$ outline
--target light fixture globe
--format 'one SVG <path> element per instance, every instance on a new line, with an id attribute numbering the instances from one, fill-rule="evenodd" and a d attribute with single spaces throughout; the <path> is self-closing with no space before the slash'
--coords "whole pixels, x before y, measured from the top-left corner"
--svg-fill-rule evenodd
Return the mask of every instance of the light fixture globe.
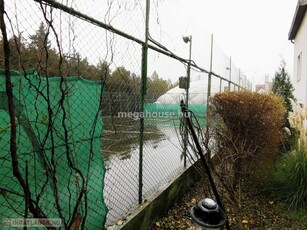
<path id="1" fill-rule="evenodd" d="M 195 224 L 196 224 L 204 229 L 215 229 L 220 228 L 226 224 L 227 218 L 226 214 L 218 204 L 213 200 L 209 198 L 205 198 L 207 199 L 202 200 L 195 205 L 191 208 L 190 213 L 191 217 Z"/>

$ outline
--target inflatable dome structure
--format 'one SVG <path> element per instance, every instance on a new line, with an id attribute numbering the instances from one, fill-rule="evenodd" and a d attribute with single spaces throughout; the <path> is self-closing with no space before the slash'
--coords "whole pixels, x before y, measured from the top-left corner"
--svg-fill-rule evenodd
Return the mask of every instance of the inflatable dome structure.
<path id="1" fill-rule="evenodd" d="M 167 114 L 168 113 L 174 113 L 179 116 L 181 112 L 180 109 L 180 101 L 183 100 L 185 101 L 186 93 L 185 89 L 181 89 L 178 85 L 177 87 L 171 89 L 157 99 L 155 103 L 149 103 L 145 105 L 145 110 L 147 111 L 163 113 Z M 205 112 L 207 101 L 207 83 L 208 85 L 207 79 L 203 79 L 191 82 L 190 81 L 189 96 L 189 109 L 193 111 L 197 116 L 203 117 L 205 116 Z M 219 85 L 212 82 L 211 95 L 219 91 Z"/>

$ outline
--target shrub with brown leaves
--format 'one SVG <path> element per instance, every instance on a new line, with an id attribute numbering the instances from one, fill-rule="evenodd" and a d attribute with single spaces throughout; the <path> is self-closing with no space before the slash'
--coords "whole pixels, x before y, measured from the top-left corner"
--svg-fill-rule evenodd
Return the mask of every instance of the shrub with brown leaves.
<path id="1" fill-rule="evenodd" d="M 218 157 L 225 166 L 225 168 L 231 168 L 231 173 L 227 172 L 228 176 L 228 180 L 235 189 L 240 180 L 240 175 L 248 172 L 248 170 L 253 158 L 260 154 L 264 154 L 270 157 L 274 156 L 283 137 L 283 126 L 285 123 L 285 111 L 283 100 L 275 95 L 254 93 L 246 91 L 241 91 L 237 92 L 225 92 L 217 94 L 211 98 L 211 110 L 210 131 L 214 138 Z M 230 179 L 228 174 L 231 174 Z"/>

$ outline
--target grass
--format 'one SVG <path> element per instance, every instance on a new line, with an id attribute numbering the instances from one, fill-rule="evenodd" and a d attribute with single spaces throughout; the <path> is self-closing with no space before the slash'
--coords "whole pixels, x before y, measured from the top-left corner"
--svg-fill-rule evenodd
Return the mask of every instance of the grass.
<path id="1" fill-rule="evenodd" d="M 295 150 L 281 157 L 279 161 L 276 166 L 275 181 L 277 189 L 278 187 L 279 193 L 282 197 L 289 205 L 289 209 L 300 209 L 307 208 L 307 156 L 303 148 L 300 150 Z"/>
<path id="2" fill-rule="evenodd" d="M 283 214 L 287 216 L 292 220 L 293 225 L 296 229 L 300 229 L 300 227 L 306 227 L 307 225 L 307 212 L 306 210 L 292 211 L 291 210 Z M 285 211 L 285 208 L 284 209 Z"/>

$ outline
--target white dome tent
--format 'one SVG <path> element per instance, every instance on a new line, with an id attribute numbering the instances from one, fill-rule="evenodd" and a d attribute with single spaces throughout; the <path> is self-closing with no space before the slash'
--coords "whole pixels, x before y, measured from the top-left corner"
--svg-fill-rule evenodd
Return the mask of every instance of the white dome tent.
<path id="1" fill-rule="evenodd" d="M 189 104 L 206 104 L 207 102 L 207 87 L 208 83 L 207 79 L 202 79 L 196 81 L 190 82 L 189 95 Z M 185 98 L 186 93 L 185 89 L 180 89 L 178 85 L 177 87 L 171 89 L 161 96 L 156 100 L 156 103 L 163 104 L 179 104 L 181 99 Z M 219 92 L 219 85 L 213 83 L 212 81 L 211 89 L 211 93 L 213 94 Z"/>
<path id="2" fill-rule="evenodd" d="M 176 115 L 180 115 L 180 101 L 183 100 L 185 101 L 186 93 L 185 89 L 181 89 L 178 85 L 177 87 L 171 89 L 157 99 L 155 103 L 150 103 L 145 105 L 145 109 L 146 111 L 162 113 L 175 113 Z M 205 79 L 198 80 L 190 82 L 189 95 L 189 107 L 197 116 L 204 117 L 206 108 L 207 100 L 207 87 L 208 83 L 207 78 Z M 219 92 L 219 84 L 215 84 L 218 82 L 212 81 L 211 90 L 211 96 L 215 93 Z"/>

